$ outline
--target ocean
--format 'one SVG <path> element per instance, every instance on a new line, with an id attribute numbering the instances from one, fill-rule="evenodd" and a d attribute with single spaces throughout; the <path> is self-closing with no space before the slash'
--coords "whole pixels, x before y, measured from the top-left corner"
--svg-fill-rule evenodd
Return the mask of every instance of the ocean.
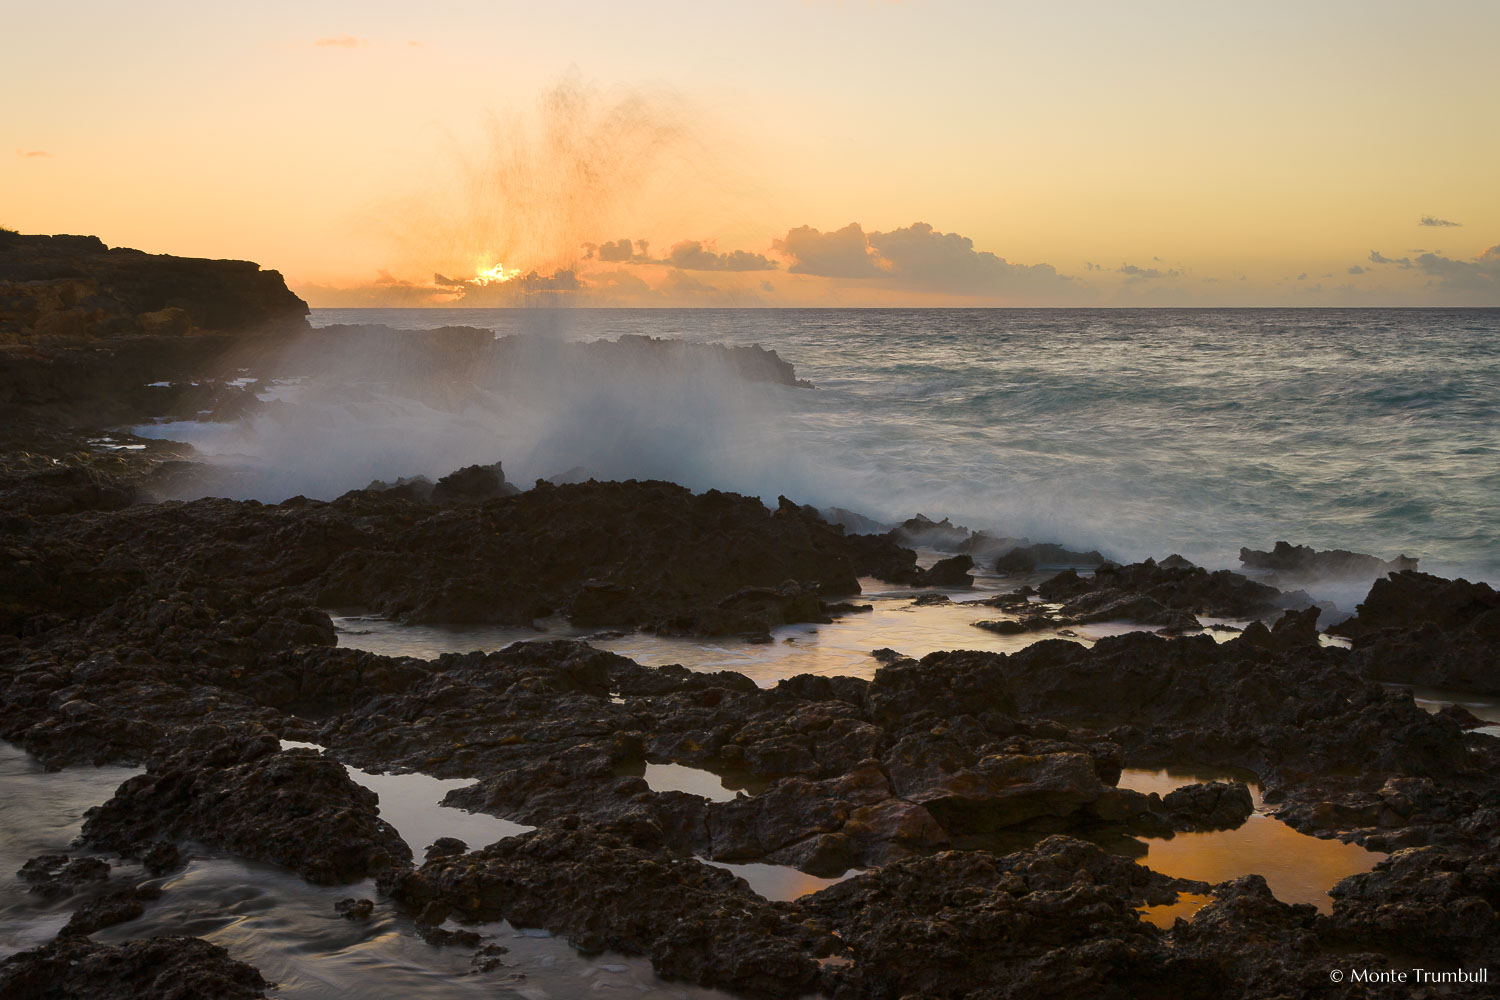
<path id="1" fill-rule="evenodd" d="M 376 323 L 407 330 L 462 324 L 513 334 L 584 340 L 631 334 L 772 348 L 817 389 L 762 388 L 775 404 L 748 407 L 681 388 L 643 408 L 638 399 L 593 391 L 563 428 L 509 442 L 505 426 L 495 426 L 491 450 L 518 482 L 580 465 L 602 477 L 651 477 L 850 509 L 887 521 L 923 514 L 1001 533 L 1101 550 L 1120 560 L 1179 553 L 1207 565 L 1236 566 L 1239 547 L 1268 548 L 1276 541 L 1420 558 L 1431 571 L 1500 581 L 1500 310 L 1322 309 L 1096 310 L 635 310 L 319 309 L 312 324 Z"/>

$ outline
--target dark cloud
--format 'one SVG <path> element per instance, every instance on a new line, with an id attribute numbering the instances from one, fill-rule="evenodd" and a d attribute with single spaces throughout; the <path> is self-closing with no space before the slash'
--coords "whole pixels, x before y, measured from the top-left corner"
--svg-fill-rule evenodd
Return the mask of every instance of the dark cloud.
<path id="1" fill-rule="evenodd" d="M 715 271 L 755 271 L 775 269 L 777 265 L 762 254 L 738 250 L 726 253 L 718 253 L 698 241 L 682 241 L 672 247 L 662 262 L 682 270 Z"/>
<path id="2" fill-rule="evenodd" d="M 1500 243 L 1487 249 L 1471 260 L 1452 259 L 1435 253 L 1425 253 L 1417 258 L 1414 267 L 1437 280 L 1442 289 L 1466 292 L 1480 292 L 1500 295 Z"/>
<path id="3" fill-rule="evenodd" d="M 884 233 L 869 233 L 868 242 L 888 268 L 894 284 L 910 289 L 973 295 L 993 295 L 1032 292 L 1056 292 L 1071 286 L 1071 279 L 1061 276 L 1049 264 L 1027 265 L 1013 264 L 991 252 L 974 250 L 972 239 L 953 233 L 942 233 L 925 223 L 916 223 L 911 226 Z"/>
<path id="4" fill-rule="evenodd" d="M 1378 264 L 1394 264 L 1404 269 L 1409 269 L 1413 266 L 1410 258 L 1404 257 L 1399 259 L 1386 257 L 1377 250 L 1372 250 L 1368 258 L 1370 262 Z"/>
<path id="5" fill-rule="evenodd" d="M 512 284 L 526 292 L 570 292 L 579 290 L 582 286 L 574 271 L 566 269 L 544 276 L 534 270 L 505 284 Z"/>
<path id="6" fill-rule="evenodd" d="M 773 241 L 774 248 L 791 259 L 790 273 L 839 278 L 874 278 L 886 273 L 876 266 L 876 257 L 860 224 L 852 223 L 840 230 L 825 233 L 806 225 L 790 230 L 784 238 Z"/>
<path id="7" fill-rule="evenodd" d="M 1423 216 L 1420 220 L 1419 225 L 1426 227 L 1461 227 L 1461 223 L 1451 221 L 1431 216 Z"/>
<path id="8" fill-rule="evenodd" d="M 882 286 L 898 290 L 978 296 L 1026 294 L 1052 294 L 1078 287 L 1048 264 L 1028 265 L 1014 264 L 990 252 L 975 250 L 972 240 L 959 234 L 938 232 L 930 224 L 920 223 L 886 232 L 865 232 L 857 222 L 826 234 L 806 225 L 789 231 L 784 238 L 774 241 L 775 248 L 790 259 L 788 272 L 846 279 L 878 279 Z"/>
<path id="9" fill-rule="evenodd" d="M 633 260 L 644 258 L 647 254 L 648 247 L 646 241 L 639 241 L 640 251 L 640 258 L 637 258 L 633 243 L 630 239 L 623 238 L 614 241 L 606 242 L 597 246 L 586 244 L 590 251 L 591 256 L 596 255 L 599 260 L 606 262 L 628 262 Z"/>
<path id="10" fill-rule="evenodd" d="M 435 285 L 458 289 L 464 288 L 468 283 L 467 281 L 451 278 L 446 276 L 441 273 L 435 273 L 433 279 Z"/>
<path id="11" fill-rule="evenodd" d="M 1122 264 L 1116 271 L 1125 275 L 1132 280 L 1147 280 L 1163 278 L 1175 278 L 1181 276 L 1181 272 L 1175 268 L 1164 270 L 1155 267 L 1145 268 L 1131 264 Z M 1154 261 L 1161 258 L 1153 258 Z"/>
<path id="12" fill-rule="evenodd" d="M 1347 273 L 1351 275 L 1357 275 L 1366 273 L 1366 269 L 1361 266 L 1356 264 L 1357 265 L 1352 265 L 1347 269 Z"/>

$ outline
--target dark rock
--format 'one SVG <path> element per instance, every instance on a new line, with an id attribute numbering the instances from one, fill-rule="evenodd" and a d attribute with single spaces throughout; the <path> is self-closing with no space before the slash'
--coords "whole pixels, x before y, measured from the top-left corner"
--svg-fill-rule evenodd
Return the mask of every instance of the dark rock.
<path id="1" fill-rule="evenodd" d="M 144 911 L 143 901 L 159 897 L 159 890 L 144 890 L 135 886 L 117 885 L 87 900 L 76 909 L 69 920 L 59 932 L 59 937 L 85 936 L 103 928 L 115 925 L 139 917 Z"/>
<path id="2" fill-rule="evenodd" d="M 233 960 L 225 949 L 193 937 L 165 936 L 144 940 L 131 940 L 118 945 L 100 944 L 80 937 L 60 937 L 46 945 L 11 956 L 0 964 L 0 994 L 11 1000 L 53 1000 L 58 997 L 97 1000 L 261 1000 L 270 986 L 252 966 Z"/>
<path id="3" fill-rule="evenodd" d="M 347 898 L 335 903 L 335 911 L 344 918 L 353 921 L 361 921 L 369 919 L 373 915 L 374 901 L 367 898 L 356 899 L 352 898 Z"/>
<path id="4" fill-rule="evenodd" d="M 1334 919 L 1341 937 L 1364 947 L 1419 954 L 1467 968 L 1494 966 L 1500 959 L 1500 869 L 1493 854 L 1480 856 L 1431 847 L 1404 849 L 1377 864 L 1373 871 L 1344 878 L 1330 892 L 1334 899 Z"/>
<path id="5" fill-rule="evenodd" d="M 1383 629 L 1416 629 L 1430 623 L 1446 633 L 1471 628 L 1489 612 L 1500 609 L 1500 594 L 1485 583 L 1471 583 L 1465 579 L 1450 580 L 1414 571 L 1402 571 L 1376 580 L 1365 600 L 1358 605 L 1356 615 L 1340 623 L 1331 631 L 1353 638 L 1365 636 Z"/>
<path id="6" fill-rule="evenodd" d="M 973 576 L 969 572 L 975 564 L 969 555 L 957 555 L 937 561 L 925 571 L 924 585 L 934 586 L 963 587 L 973 586 Z"/>
<path id="7" fill-rule="evenodd" d="M 48 854 L 29 859 L 17 873 L 20 878 L 29 883 L 30 891 L 52 898 L 66 897 L 82 887 L 107 880 L 111 870 L 110 865 L 101 858 L 91 857 L 74 858 L 66 854 Z"/>
<path id="8" fill-rule="evenodd" d="M 505 482 L 501 462 L 486 466 L 472 465 L 440 478 L 432 488 L 430 498 L 433 503 L 454 503 L 479 501 L 499 496 L 512 495 L 520 491 Z"/>
<path id="9" fill-rule="evenodd" d="M 1072 551 L 1054 543 L 1018 544 L 1000 554 L 994 564 L 995 571 L 1003 575 L 1032 573 L 1044 567 L 1097 567 L 1106 561 L 1098 551 Z"/>
<path id="10" fill-rule="evenodd" d="M 1162 802 L 1173 823 L 1174 829 L 1188 831 L 1231 829 L 1242 825 L 1254 810 L 1253 801 L 1247 786 L 1241 782 L 1213 781 L 1182 786 L 1164 796 Z"/>
<path id="11" fill-rule="evenodd" d="M 81 840 L 97 847 L 139 857 L 159 838 L 190 839 L 225 848 L 247 858 L 283 864 L 318 884 L 349 883 L 409 862 L 410 850 L 394 829 L 378 817 L 376 794 L 352 782 L 342 765 L 308 750 L 276 751 L 276 742 L 238 740 L 185 751 L 147 773 L 125 781 L 110 800 L 86 813 Z"/>
<path id="12" fill-rule="evenodd" d="M 580 827 L 574 830 L 550 829 L 503 841 L 475 853 L 430 861 L 417 871 L 396 875 L 388 884 L 395 901 L 416 912 L 441 899 L 458 919 L 468 921 L 506 920 L 518 927 L 543 927 L 586 951 L 610 950 L 648 956 L 661 975 L 756 996 L 795 996 L 816 989 L 820 977 L 815 956 L 840 950 L 837 940 L 798 921 L 782 904 L 767 903 L 729 872 L 689 859 L 666 859 L 613 833 Z"/>
<path id="13" fill-rule="evenodd" d="M 1340 549 L 1322 551 L 1303 545 L 1293 546 L 1284 541 L 1277 541 L 1271 551 L 1241 548 L 1239 557 L 1242 565 L 1250 569 L 1270 571 L 1286 579 L 1301 580 L 1367 578 L 1379 577 L 1388 573 L 1417 569 L 1417 559 L 1404 556 L 1388 561 L 1373 556 Z"/>

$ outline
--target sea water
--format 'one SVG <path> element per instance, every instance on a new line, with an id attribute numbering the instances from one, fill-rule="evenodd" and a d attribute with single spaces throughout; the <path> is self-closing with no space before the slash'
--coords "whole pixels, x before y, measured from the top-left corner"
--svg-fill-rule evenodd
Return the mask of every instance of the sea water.
<path id="1" fill-rule="evenodd" d="M 486 428 L 485 451 L 521 484 L 592 461 L 600 478 L 651 477 L 853 510 L 891 521 L 919 512 L 1001 532 L 1102 550 L 1121 560 L 1179 552 L 1204 564 L 1236 566 L 1239 547 L 1269 548 L 1276 540 L 1418 558 L 1431 571 L 1500 580 L 1500 310 L 533 310 L 400 310 L 314 310 L 312 324 L 379 323 L 406 330 L 465 324 L 509 334 L 587 340 L 632 334 L 773 348 L 817 389 L 759 386 L 769 405 L 749 408 L 683 395 L 679 409 L 645 409 L 629 397 L 596 398 L 570 410 L 593 427 L 555 426 L 523 440 L 515 421 Z M 401 428 L 365 424 L 367 434 L 398 434 Z M 578 442 L 602 439 L 609 447 L 592 454 Z"/>

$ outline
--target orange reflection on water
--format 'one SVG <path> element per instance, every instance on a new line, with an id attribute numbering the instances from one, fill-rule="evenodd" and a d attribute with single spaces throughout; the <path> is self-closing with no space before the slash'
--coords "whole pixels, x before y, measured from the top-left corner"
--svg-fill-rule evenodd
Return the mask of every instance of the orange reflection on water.
<path id="1" fill-rule="evenodd" d="M 1143 920 L 1162 928 L 1170 928 L 1177 918 L 1191 919 L 1196 912 L 1213 900 L 1213 896 L 1188 893 L 1182 893 L 1174 903 L 1143 907 L 1138 910 Z"/>
<path id="2" fill-rule="evenodd" d="M 1328 889 L 1345 877 L 1370 870 L 1387 855 L 1350 844 L 1307 836 L 1268 816 L 1254 814 L 1239 829 L 1200 833 L 1181 833 L 1168 840 L 1147 839 L 1148 855 L 1137 859 L 1141 864 L 1166 875 L 1215 883 L 1254 873 L 1263 876 L 1277 899 L 1289 903 L 1312 903 L 1323 913 L 1332 912 Z"/>

